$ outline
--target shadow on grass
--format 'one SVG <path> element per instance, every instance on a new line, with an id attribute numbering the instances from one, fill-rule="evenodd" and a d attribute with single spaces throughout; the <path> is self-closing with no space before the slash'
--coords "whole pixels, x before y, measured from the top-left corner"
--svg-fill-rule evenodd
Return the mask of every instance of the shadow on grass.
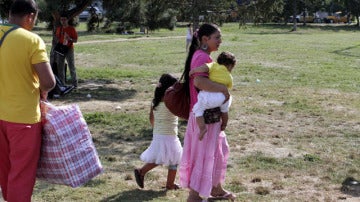
<path id="1" fill-rule="evenodd" d="M 352 50 L 360 48 L 360 45 L 354 45 L 356 46 L 352 46 L 342 49 L 333 51 L 332 53 L 349 57 L 353 57 L 358 58 L 360 57 L 360 54 L 354 54 L 355 52 L 357 53 L 359 52 L 355 51 L 351 52 Z"/>
<path id="2" fill-rule="evenodd" d="M 60 99 L 65 101 L 67 102 L 90 101 L 98 100 L 105 101 L 121 101 L 132 98 L 136 95 L 137 91 L 133 89 L 120 89 L 111 87 L 107 87 L 106 83 L 107 84 L 109 84 L 109 81 L 103 82 L 105 81 L 95 81 L 91 85 L 85 84 L 87 85 L 80 84 L 79 88 L 74 90 L 70 93 L 60 98 Z"/>
<path id="3" fill-rule="evenodd" d="M 102 135 L 92 139 L 97 148 L 99 154 L 105 155 L 109 154 L 113 154 L 115 153 L 119 156 L 123 157 L 134 154 L 140 155 L 144 151 L 145 151 L 150 144 L 152 140 L 152 129 L 142 129 L 146 132 L 132 133 L 126 133 L 120 132 L 125 130 L 124 127 L 120 127 L 120 128 L 113 132 L 102 131 Z M 124 148 L 120 147 L 108 147 L 114 142 L 128 146 L 134 144 L 132 149 L 128 150 L 124 150 Z M 124 136 L 120 138 L 120 136 Z"/>
<path id="4" fill-rule="evenodd" d="M 147 190 L 128 190 L 130 191 L 126 191 L 120 192 L 120 193 L 106 198 L 100 201 L 102 202 L 106 202 L 110 201 L 117 202 L 128 202 L 139 201 L 137 202 L 146 201 L 151 201 L 154 199 L 161 197 L 166 196 L 166 192 L 165 190 L 161 191 Z"/>

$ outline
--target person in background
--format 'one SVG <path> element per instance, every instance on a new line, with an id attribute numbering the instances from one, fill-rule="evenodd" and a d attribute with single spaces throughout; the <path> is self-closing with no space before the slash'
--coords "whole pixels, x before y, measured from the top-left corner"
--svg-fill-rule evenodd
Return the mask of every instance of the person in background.
<path id="1" fill-rule="evenodd" d="M 222 113 L 221 118 L 221 130 L 224 131 L 227 125 L 228 121 L 228 111 L 232 101 L 231 96 L 225 103 L 225 98 L 224 94 L 220 92 L 216 92 L 200 91 L 198 94 L 198 99 L 197 103 L 193 107 L 193 112 L 195 113 L 196 119 L 200 132 L 200 139 L 201 141 L 206 132 L 206 126 L 205 120 L 203 115 L 205 110 L 214 108 L 219 107 Z M 231 72 L 234 67 L 236 63 L 235 57 L 232 53 L 228 52 L 223 52 L 217 57 L 217 62 L 209 63 L 191 70 L 190 72 L 190 76 L 195 73 L 200 72 L 205 72 L 209 73 L 209 80 L 225 85 L 229 89 L 231 89 L 233 85 L 233 80 Z"/>
<path id="2" fill-rule="evenodd" d="M 197 125 L 195 114 L 190 112 L 186 130 L 184 137 L 183 152 L 179 170 L 180 182 L 181 187 L 189 188 L 189 194 L 186 202 L 194 202 L 211 199 L 225 199 L 234 201 L 236 196 L 232 193 L 224 189 L 222 185 L 224 185 L 227 166 L 227 162 L 229 153 L 229 146 L 227 141 L 225 132 L 221 131 L 220 108 L 217 110 L 211 110 L 213 117 L 217 116 L 219 121 L 206 125 L 207 132 L 200 142 L 200 131 Z M 184 71 L 185 81 L 184 85 L 188 87 L 190 98 L 190 111 L 192 111 L 193 106 L 197 103 L 198 89 L 213 92 L 220 92 L 224 94 L 225 100 L 229 99 L 230 95 L 226 86 L 212 81 L 208 77 L 208 73 L 196 73 L 189 77 L 190 70 L 212 62 L 211 53 L 217 51 L 222 41 L 220 29 L 215 24 L 206 23 L 201 25 L 199 29 L 194 33 L 192 41 L 186 61 Z"/>
<path id="3" fill-rule="evenodd" d="M 0 182 L 3 199 L 10 202 L 30 202 L 36 178 L 36 171 L 38 162 L 40 155 L 42 124 L 41 125 L 40 100 L 47 100 L 47 93 L 55 86 L 55 81 L 48 58 L 45 44 L 39 36 L 31 32 L 35 24 L 38 12 L 38 7 L 34 0 L 16 0 L 11 4 L 9 15 L 9 24 L 0 25 L 0 38 L 1 42 L 0 49 L 0 121 Z"/>
<path id="4" fill-rule="evenodd" d="M 163 74 L 160 79 L 155 91 L 150 111 L 150 122 L 153 127 L 153 138 L 149 147 L 142 153 L 140 157 L 145 163 L 142 167 L 134 170 L 135 178 L 139 187 L 144 188 L 144 177 L 147 172 L 159 165 L 164 165 L 168 166 L 168 172 L 166 186 L 166 190 L 175 190 L 181 188 L 176 184 L 174 183 L 177 171 L 177 166 L 180 162 L 182 151 L 182 147 L 178 137 L 178 117 L 172 114 L 166 107 L 163 101 L 163 99 L 166 89 L 174 84 L 178 80 L 169 74 Z"/>
<path id="5" fill-rule="evenodd" d="M 57 53 L 56 59 L 57 67 L 57 75 L 62 83 L 65 85 L 66 84 L 65 65 L 65 58 L 66 60 L 69 68 L 71 79 L 71 83 L 76 89 L 78 85 L 78 83 L 75 64 L 74 57 L 74 43 L 76 43 L 78 39 L 78 35 L 77 32 L 73 26 L 69 25 L 69 21 L 68 17 L 65 13 L 61 13 L 60 20 L 61 26 L 57 27 L 56 32 L 56 34 L 57 42 L 67 46 L 69 47 L 69 50 L 63 55 Z"/>
<path id="6" fill-rule="evenodd" d="M 186 42 L 186 52 L 188 52 L 190 44 L 191 44 L 192 38 L 193 36 L 192 25 L 190 22 L 188 25 L 187 23 L 187 27 Z"/>

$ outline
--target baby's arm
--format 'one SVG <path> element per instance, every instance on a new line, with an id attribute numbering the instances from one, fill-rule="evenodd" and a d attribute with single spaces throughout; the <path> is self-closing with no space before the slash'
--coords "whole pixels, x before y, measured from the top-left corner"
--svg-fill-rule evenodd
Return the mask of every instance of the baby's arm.
<path id="1" fill-rule="evenodd" d="M 201 66 L 200 66 L 193 69 L 191 69 L 190 73 L 189 71 L 189 76 L 190 76 L 195 73 L 205 72 L 209 72 L 209 68 L 206 64 Z"/>

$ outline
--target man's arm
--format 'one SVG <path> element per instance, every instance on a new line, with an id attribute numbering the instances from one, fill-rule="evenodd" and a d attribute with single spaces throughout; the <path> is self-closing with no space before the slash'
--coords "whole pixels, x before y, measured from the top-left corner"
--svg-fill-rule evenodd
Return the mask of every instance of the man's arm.
<path id="1" fill-rule="evenodd" d="M 76 30 L 73 26 L 72 34 L 71 32 L 70 38 L 71 36 L 71 40 L 73 43 L 77 43 L 78 39 L 78 35 Z"/>
<path id="2" fill-rule="evenodd" d="M 54 88 L 54 87 L 56 83 L 55 78 L 50 65 L 48 62 L 42 62 L 44 63 L 33 64 L 34 68 L 37 73 L 38 77 L 39 77 L 40 85 L 41 98 L 43 99 L 47 99 L 47 93 Z"/>

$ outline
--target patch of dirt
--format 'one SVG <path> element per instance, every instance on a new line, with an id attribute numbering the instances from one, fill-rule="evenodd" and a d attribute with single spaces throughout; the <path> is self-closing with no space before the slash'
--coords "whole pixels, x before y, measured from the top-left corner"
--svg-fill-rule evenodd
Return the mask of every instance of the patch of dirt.
<path id="1" fill-rule="evenodd" d="M 245 154 L 260 152 L 266 156 L 277 158 L 295 157 L 299 157 L 304 155 L 306 152 L 291 148 L 282 147 L 278 145 L 271 144 L 270 142 L 261 141 L 259 140 L 255 140 L 255 141 L 250 143 L 245 146 L 246 149 L 244 151 Z"/>
<path id="2" fill-rule="evenodd" d="M 59 105 L 63 105 L 71 103 L 75 103 L 79 105 L 80 109 L 84 112 L 88 113 L 93 112 L 104 112 L 127 111 L 137 111 L 146 107 L 150 107 L 150 99 L 139 99 L 138 97 L 134 97 L 123 95 L 117 92 L 124 92 L 133 87 L 131 81 L 124 81 L 120 83 L 110 82 L 88 81 L 85 83 L 81 83 L 77 89 L 72 92 L 71 100 L 66 96 L 59 99 L 54 99 L 50 101 Z M 107 91 L 101 89 L 111 89 L 106 96 L 101 96 L 101 99 L 99 99 L 98 92 L 102 92 Z"/>

